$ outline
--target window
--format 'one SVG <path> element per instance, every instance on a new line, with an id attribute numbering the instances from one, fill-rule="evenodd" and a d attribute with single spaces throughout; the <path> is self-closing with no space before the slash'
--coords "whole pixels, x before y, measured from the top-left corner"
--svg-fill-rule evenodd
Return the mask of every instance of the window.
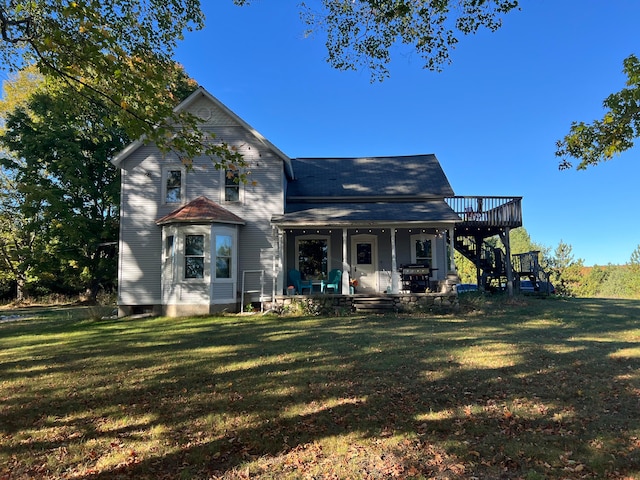
<path id="1" fill-rule="evenodd" d="M 205 251 L 204 244 L 204 235 L 185 235 L 185 249 L 184 253 L 185 261 L 185 279 L 200 279 L 204 278 L 204 255 Z"/>
<path id="2" fill-rule="evenodd" d="M 165 254 L 165 259 L 169 259 L 173 258 L 174 254 L 174 235 L 170 235 L 166 237 Z"/>
<path id="3" fill-rule="evenodd" d="M 229 203 L 234 202 L 240 202 L 240 172 L 236 169 L 227 169 L 225 172 L 225 186 L 224 201 Z"/>
<path id="4" fill-rule="evenodd" d="M 231 235 L 215 235 L 215 259 L 216 271 L 215 278 L 232 278 L 233 239 Z"/>
<path id="5" fill-rule="evenodd" d="M 433 241 L 433 235 L 411 235 L 412 251 L 412 262 L 416 264 L 422 264 L 432 268 L 434 268 Z"/>
<path id="6" fill-rule="evenodd" d="M 327 237 L 303 238 L 298 237 L 296 240 L 297 246 L 297 267 L 304 279 L 310 279 L 327 278 L 328 273 L 329 241 Z"/>
<path id="7" fill-rule="evenodd" d="M 184 195 L 184 187 L 185 175 L 182 168 L 168 168 L 163 171 L 164 187 L 164 202 L 168 204 L 181 203 Z"/>

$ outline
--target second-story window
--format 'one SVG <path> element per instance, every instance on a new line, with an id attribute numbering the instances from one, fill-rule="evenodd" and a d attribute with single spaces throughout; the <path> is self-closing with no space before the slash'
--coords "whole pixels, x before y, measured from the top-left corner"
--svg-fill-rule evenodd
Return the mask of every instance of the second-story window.
<path id="1" fill-rule="evenodd" d="M 183 173 L 181 169 L 167 169 L 165 176 L 165 203 L 181 203 L 183 195 Z"/>
<path id="2" fill-rule="evenodd" d="M 224 201 L 229 203 L 236 202 L 240 202 L 240 172 L 236 169 L 227 169 L 225 172 L 225 184 Z"/>

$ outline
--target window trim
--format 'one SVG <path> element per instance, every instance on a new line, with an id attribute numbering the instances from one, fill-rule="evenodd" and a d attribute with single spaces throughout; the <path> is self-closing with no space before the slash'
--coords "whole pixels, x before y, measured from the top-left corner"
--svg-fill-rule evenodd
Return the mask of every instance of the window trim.
<path id="1" fill-rule="evenodd" d="M 179 240 L 176 263 L 179 269 L 179 282 L 190 283 L 209 283 L 211 275 L 211 252 L 210 248 L 211 234 L 210 228 L 206 226 L 191 226 L 187 227 L 179 227 L 176 232 L 178 236 Z M 186 236 L 199 235 L 204 236 L 203 254 L 204 260 L 203 278 L 186 278 Z"/>
<path id="2" fill-rule="evenodd" d="M 415 234 L 410 236 L 411 251 L 411 259 L 414 264 L 418 263 L 416 248 L 415 244 L 417 240 L 430 240 L 431 244 L 431 262 L 429 266 L 430 268 L 434 269 L 438 268 L 437 255 L 437 249 L 436 236 L 433 234 L 428 234 L 423 233 L 419 234 Z"/>
<path id="3" fill-rule="evenodd" d="M 227 204 L 231 205 L 236 204 L 244 204 L 244 185 L 242 181 L 239 181 L 237 185 L 238 193 L 238 201 L 230 201 L 226 199 L 226 192 L 227 186 L 226 182 L 227 178 L 227 172 L 232 171 L 239 176 L 243 173 L 241 169 L 234 169 L 225 168 L 221 170 L 221 189 L 220 198 L 221 204 Z"/>
<path id="4" fill-rule="evenodd" d="M 181 165 L 172 165 L 163 167 L 162 172 L 162 205 L 179 205 L 185 203 L 186 193 L 186 168 Z M 170 171 L 181 171 L 180 188 L 180 197 L 179 201 L 175 202 L 171 202 L 167 201 L 168 187 L 167 183 Z"/>
<path id="5" fill-rule="evenodd" d="M 303 235 L 295 237 L 295 268 L 300 271 L 299 254 L 299 249 L 300 241 L 315 240 L 322 240 L 326 241 L 327 245 L 327 272 L 323 272 L 325 276 L 324 278 L 327 278 L 328 274 L 331 270 L 331 235 L 315 235 Z"/>
<path id="6" fill-rule="evenodd" d="M 217 225 L 212 227 L 211 236 L 211 246 L 210 250 L 211 260 L 211 277 L 212 283 L 234 283 L 237 281 L 239 257 L 238 246 L 238 237 L 237 228 Z M 231 237 L 231 260 L 230 277 L 222 277 L 218 278 L 216 275 L 215 261 L 217 263 L 216 240 L 218 236 L 227 236 Z"/>
<path id="7" fill-rule="evenodd" d="M 183 264 L 184 268 L 183 273 L 183 280 L 187 281 L 198 280 L 203 280 L 205 277 L 205 270 L 207 253 L 206 248 L 206 235 L 199 233 L 187 233 L 184 235 Z M 202 253 L 197 255 L 193 254 L 188 254 L 186 251 L 186 239 L 190 237 L 202 237 Z M 192 258 L 197 259 L 202 259 L 202 276 L 187 277 L 187 261 Z"/>

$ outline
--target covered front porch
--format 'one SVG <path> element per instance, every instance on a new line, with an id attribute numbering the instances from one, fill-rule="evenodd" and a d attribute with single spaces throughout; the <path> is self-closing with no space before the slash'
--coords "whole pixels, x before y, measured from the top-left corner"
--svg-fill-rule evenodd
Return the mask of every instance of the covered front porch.
<path id="1" fill-rule="evenodd" d="M 455 273 L 454 252 L 454 222 L 402 224 L 378 224 L 370 222 L 366 224 L 346 226 L 340 225 L 287 225 L 279 225 L 277 230 L 280 264 L 280 274 L 277 281 L 276 296 L 291 293 L 292 282 L 290 272 L 297 271 L 308 290 L 294 292 L 298 294 L 312 294 L 327 293 L 347 295 L 368 295 L 438 292 L 446 280 Z M 342 274 L 338 288 L 329 290 L 324 288 L 333 270 L 340 270 Z"/>

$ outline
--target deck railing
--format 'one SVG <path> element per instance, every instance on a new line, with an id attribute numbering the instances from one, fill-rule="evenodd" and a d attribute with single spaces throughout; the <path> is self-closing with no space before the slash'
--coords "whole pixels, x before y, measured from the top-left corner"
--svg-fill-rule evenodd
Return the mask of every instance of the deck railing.
<path id="1" fill-rule="evenodd" d="M 521 203 L 522 197 L 469 196 L 446 197 L 445 201 L 461 219 L 461 223 L 472 226 L 515 227 L 522 226 L 522 212 Z"/>

